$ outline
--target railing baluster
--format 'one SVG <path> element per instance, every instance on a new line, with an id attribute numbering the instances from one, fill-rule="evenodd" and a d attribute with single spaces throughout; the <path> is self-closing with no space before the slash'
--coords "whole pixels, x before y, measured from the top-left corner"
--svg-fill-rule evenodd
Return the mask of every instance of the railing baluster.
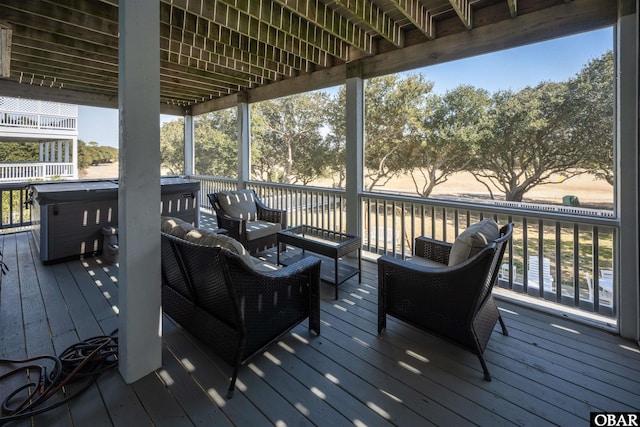
<path id="1" fill-rule="evenodd" d="M 412 254 L 415 236 L 431 233 L 430 237 L 453 241 L 463 230 L 482 218 L 492 217 L 500 223 L 504 221 L 513 222 L 515 226 L 514 237 L 509 243 L 501 271 L 502 284 L 515 292 L 527 293 L 530 276 L 529 271 L 529 253 L 538 255 L 538 297 L 563 305 L 580 306 L 581 274 L 586 269 L 592 268 L 593 280 L 593 300 L 581 307 L 611 317 L 615 315 L 616 307 L 602 306 L 599 292 L 601 268 L 616 270 L 616 256 L 615 243 L 618 220 L 607 215 L 590 217 L 544 211 L 520 210 L 511 206 L 485 206 L 477 204 L 429 199 L 421 199 L 377 193 L 363 193 L 358 203 L 363 207 L 363 249 L 379 254 L 388 253 L 405 257 Z M 250 186 L 265 194 L 290 213 L 290 226 L 306 224 L 342 231 L 345 207 L 344 190 L 314 187 L 310 188 L 291 185 L 259 182 L 248 182 Z M 200 180 L 207 192 L 237 187 L 234 179 L 195 176 L 191 178 Z M 556 286 L 553 299 L 545 289 L 545 273 L 549 272 L 544 264 L 545 255 L 555 256 L 554 267 L 550 271 L 554 277 Z M 585 252 L 580 252 L 580 247 L 587 244 L 580 233 L 580 226 L 588 226 L 592 231 L 590 259 L 584 259 Z M 570 283 L 573 287 L 573 298 L 567 295 L 563 296 L 563 266 L 565 273 L 571 270 L 573 278 Z M 201 199 L 201 206 L 208 207 L 206 196 Z M 549 247 L 555 239 L 555 250 Z M 569 260 L 563 265 L 563 255 Z M 563 249 L 563 238 L 568 242 Z M 569 240 L 573 245 L 573 249 L 568 246 Z M 574 264 L 568 269 L 567 263 Z"/>

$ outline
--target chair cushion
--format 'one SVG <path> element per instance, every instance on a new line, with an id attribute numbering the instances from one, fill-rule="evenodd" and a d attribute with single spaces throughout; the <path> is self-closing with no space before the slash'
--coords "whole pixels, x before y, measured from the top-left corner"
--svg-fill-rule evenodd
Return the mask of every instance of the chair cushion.
<path id="1" fill-rule="evenodd" d="M 247 222 L 246 227 L 247 237 L 247 241 L 250 241 L 275 234 L 282 229 L 282 228 L 280 223 L 274 223 L 258 220 L 254 221 Z"/>
<path id="2" fill-rule="evenodd" d="M 241 243 L 231 237 L 213 232 L 205 229 L 193 229 L 184 235 L 184 240 L 186 240 L 200 245 L 207 246 L 219 247 L 227 249 L 234 253 L 238 254 L 248 266 L 255 269 L 253 259 L 245 249 Z"/>
<path id="3" fill-rule="evenodd" d="M 470 226 L 462 233 L 457 237 L 452 246 L 449 257 L 449 266 L 455 265 L 461 263 L 477 254 L 489 243 L 499 238 L 499 229 L 497 224 L 493 219 L 489 218 L 479 222 Z"/>
<path id="4" fill-rule="evenodd" d="M 412 256 L 411 258 L 406 261 L 410 262 L 410 263 L 425 267 L 446 267 L 447 265 L 425 258 L 418 256 Z"/>
<path id="5" fill-rule="evenodd" d="M 229 215 L 233 217 L 253 221 L 257 219 L 257 211 L 255 193 L 251 190 L 240 190 L 236 191 L 224 191 L 218 193 L 218 200 L 222 209 Z"/>
<path id="6" fill-rule="evenodd" d="M 192 224 L 179 218 L 172 217 L 168 216 L 161 216 L 161 231 L 179 238 L 184 239 L 185 234 L 196 228 Z"/>

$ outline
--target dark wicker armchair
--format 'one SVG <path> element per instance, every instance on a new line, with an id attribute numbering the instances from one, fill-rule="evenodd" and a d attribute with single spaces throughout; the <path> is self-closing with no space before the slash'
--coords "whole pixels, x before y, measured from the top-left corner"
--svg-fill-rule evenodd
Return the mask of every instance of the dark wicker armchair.
<path id="1" fill-rule="evenodd" d="M 491 293 L 496 280 L 506 246 L 512 234 L 512 224 L 508 224 L 499 229 L 499 236 L 461 263 L 449 266 L 449 257 L 453 244 L 422 237 L 417 238 L 415 244 L 415 257 L 429 260 L 420 265 L 385 255 L 378 259 L 379 276 L 378 317 L 378 332 L 381 333 L 386 327 L 386 314 L 390 315 L 450 341 L 478 355 L 486 381 L 492 381 L 484 359 L 483 354 L 496 322 L 500 321 L 503 334 L 509 335 Z"/>
<path id="2" fill-rule="evenodd" d="M 190 242 L 163 232 L 161 238 L 162 303 L 164 312 L 195 336 L 211 347 L 221 358 L 234 368 L 227 396 L 232 397 L 240 366 L 305 319 L 309 318 L 309 329 L 320 335 L 320 260 L 311 256 L 287 267 L 268 273 L 262 273 L 253 269 L 238 255 L 220 247 L 204 246 Z"/>
<path id="3" fill-rule="evenodd" d="M 277 245 L 276 232 L 287 228 L 287 216 L 286 211 L 269 208 L 260 200 L 254 190 L 239 190 L 224 192 L 212 193 L 207 195 L 211 205 L 216 214 L 218 227 L 228 230 L 229 235 L 240 242 L 247 250 L 252 255 Z M 283 245 L 280 250 L 284 250 Z"/>

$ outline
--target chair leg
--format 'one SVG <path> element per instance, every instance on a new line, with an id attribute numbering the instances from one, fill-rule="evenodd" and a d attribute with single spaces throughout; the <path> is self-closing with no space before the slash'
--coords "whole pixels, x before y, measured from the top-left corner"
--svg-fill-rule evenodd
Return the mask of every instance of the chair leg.
<path id="1" fill-rule="evenodd" d="M 379 314 L 378 317 L 378 334 L 380 334 L 386 327 L 386 315 L 384 314 Z"/>
<path id="2" fill-rule="evenodd" d="M 486 363 L 482 354 L 482 352 L 478 352 L 478 357 L 479 359 L 484 372 L 484 379 L 489 382 L 493 381 L 492 380 L 491 376 L 488 370 Z"/>
<path id="3" fill-rule="evenodd" d="M 499 320 L 502 330 L 502 332 L 504 336 L 508 336 L 509 334 L 503 319 L 501 315 L 499 314 L 498 320 Z"/>
<path id="4" fill-rule="evenodd" d="M 237 379 L 239 370 L 239 366 L 235 366 L 230 383 L 227 395 L 227 399 L 231 399 L 233 396 L 235 388 L 235 384 Z"/>

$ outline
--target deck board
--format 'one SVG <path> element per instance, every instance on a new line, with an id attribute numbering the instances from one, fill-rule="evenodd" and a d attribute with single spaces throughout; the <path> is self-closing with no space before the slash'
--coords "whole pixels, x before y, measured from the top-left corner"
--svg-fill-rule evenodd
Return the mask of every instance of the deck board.
<path id="1" fill-rule="evenodd" d="M 389 316 L 385 332 L 377 334 L 377 264 L 363 261 L 362 283 L 353 277 L 339 287 L 339 299 L 335 301 L 333 285 L 321 284 L 321 336 L 311 333 L 304 321 L 241 369 L 234 398 L 225 399 L 231 369 L 206 346 L 166 316 L 163 320 L 163 368 L 132 384 L 125 384 L 116 369 L 101 376 L 87 392 L 62 407 L 13 425 L 54 426 L 89 425 L 95 426 L 320 425 L 578 425 L 588 423 L 590 411 L 640 411 L 640 352 L 637 345 L 609 332 L 533 310 L 502 300 L 497 301 L 510 334 L 504 337 L 497 326 L 484 354 L 494 381 L 485 382 L 477 356 Z M 44 353 L 57 354 L 80 339 L 107 334 L 117 327 L 117 265 L 103 265 L 99 256 L 49 265 L 41 264 L 30 233 L 0 234 L 0 248 L 10 269 L 0 284 L 0 358 L 15 358 Z M 15 382 L 0 385 L 0 393 L 5 393 Z"/>

